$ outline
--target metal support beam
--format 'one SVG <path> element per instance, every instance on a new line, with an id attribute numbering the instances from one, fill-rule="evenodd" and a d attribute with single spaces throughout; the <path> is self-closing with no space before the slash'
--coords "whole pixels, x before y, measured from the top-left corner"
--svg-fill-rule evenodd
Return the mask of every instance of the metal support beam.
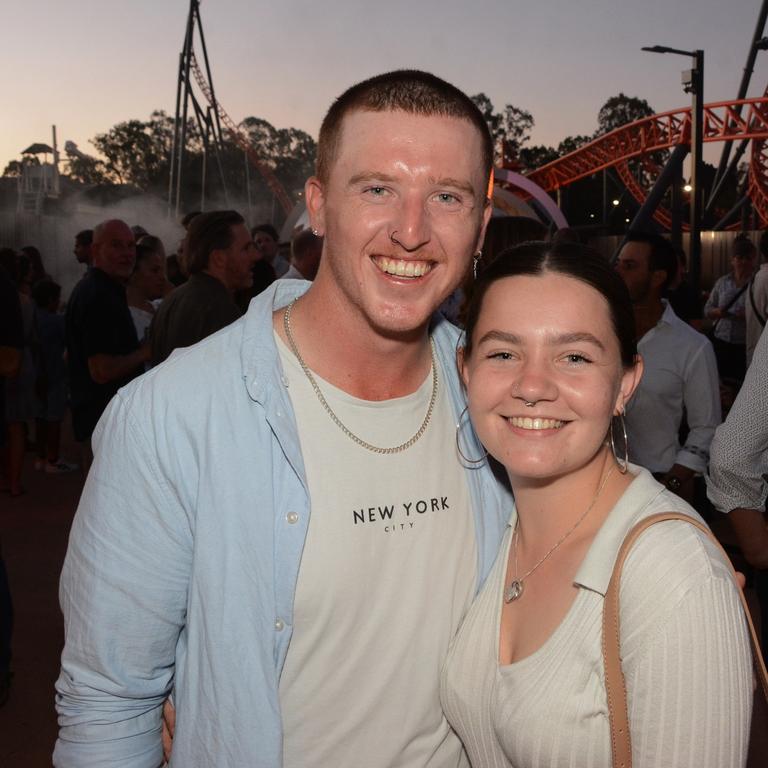
<path id="1" fill-rule="evenodd" d="M 744 99 L 748 91 L 758 50 L 760 50 L 763 32 L 768 14 L 768 0 L 763 0 L 745 65 L 736 100 Z M 722 186 L 722 182 L 726 175 L 726 171 L 731 150 L 731 142 L 725 142 L 713 186 L 713 190 L 707 203 L 707 212 L 711 211 Z M 737 116 L 741 115 L 742 105 L 737 105 L 734 111 Z"/>
<path id="2" fill-rule="evenodd" d="M 630 224 L 630 229 L 639 230 L 647 230 L 652 224 L 652 218 L 655 211 L 671 183 L 682 175 L 682 164 L 689 151 L 688 145 L 681 144 L 675 147 L 650 192 Z"/>

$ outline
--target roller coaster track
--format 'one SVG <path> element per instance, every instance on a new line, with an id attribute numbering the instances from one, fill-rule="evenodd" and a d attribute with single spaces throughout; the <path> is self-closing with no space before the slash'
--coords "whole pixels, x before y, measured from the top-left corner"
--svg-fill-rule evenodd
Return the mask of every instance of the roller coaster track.
<path id="1" fill-rule="evenodd" d="M 209 104 L 213 107 L 235 143 L 245 152 L 250 162 L 261 174 L 272 192 L 281 205 L 286 214 L 290 212 L 294 205 L 284 188 L 269 166 L 263 162 L 247 137 L 238 127 L 221 105 L 213 96 L 211 89 L 193 53 L 190 54 L 190 66 L 199 87 Z"/>
<path id="2" fill-rule="evenodd" d="M 659 169 L 651 154 L 682 144 L 690 144 L 691 126 L 691 109 L 687 108 L 657 114 L 623 126 L 594 140 L 575 151 L 528 173 L 527 177 L 547 191 L 553 191 L 608 168 L 614 168 L 632 196 L 641 204 L 648 193 L 630 169 L 629 160 L 640 160 L 650 175 L 655 176 Z M 768 93 L 762 97 L 709 104 L 704 106 L 703 142 L 752 140 L 752 152 L 749 173 L 749 187 L 752 203 L 761 220 L 761 226 L 768 226 Z M 655 219 L 668 228 L 671 223 L 671 214 L 660 206 L 655 213 Z M 737 114 L 736 107 L 742 105 L 742 114 Z"/>

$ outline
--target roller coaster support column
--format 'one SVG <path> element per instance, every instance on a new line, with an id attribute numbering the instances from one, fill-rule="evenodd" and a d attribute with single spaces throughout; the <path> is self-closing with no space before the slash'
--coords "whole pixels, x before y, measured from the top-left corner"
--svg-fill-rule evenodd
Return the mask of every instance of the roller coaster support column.
<path id="1" fill-rule="evenodd" d="M 684 144 L 679 144 L 674 149 L 653 187 L 631 223 L 629 230 L 646 230 L 657 227 L 652 222 L 652 218 L 668 187 L 680 177 L 683 161 L 688 153 L 688 146 Z"/>
<path id="2" fill-rule="evenodd" d="M 702 176 L 703 114 L 703 84 L 704 54 L 703 50 L 688 51 L 657 45 L 641 49 L 645 51 L 657 53 L 670 53 L 678 55 L 688 56 L 694 59 L 694 68 L 683 72 L 682 80 L 685 92 L 692 94 L 691 128 L 690 133 L 691 169 L 690 230 L 689 265 L 692 286 L 698 291 L 700 279 L 700 250 L 701 214 L 703 197 L 701 188 Z"/>
<path id="3" fill-rule="evenodd" d="M 693 69 L 683 73 L 684 91 L 692 93 L 691 154 L 691 174 L 690 183 L 692 187 L 690 201 L 690 225 L 689 258 L 690 280 L 694 290 L 698 292 L 700 288 L 701 260 L 701 219 L 703 199 L 703 163 L 702 159 L 703 139 L 703 87 L 704 53 L 702 49 L 694 52 L 695 65 Z"/>

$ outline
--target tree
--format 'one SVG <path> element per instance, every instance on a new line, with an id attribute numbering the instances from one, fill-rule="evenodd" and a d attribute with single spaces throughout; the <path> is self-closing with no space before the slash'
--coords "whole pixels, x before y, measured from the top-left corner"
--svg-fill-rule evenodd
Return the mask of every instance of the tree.
<path id="1" fill-rule="evenodd" d="M 5 177 L 17 178 L 21 176 L 22 166 L 22 162 L 17 160 L 11 160 L 6 166 L 3 172 L 2 176 Z"/>
<path id="2" fill-rule="evenodd" d="M 598 128 L 595 136 L 602 135 L 634 121 L 653 115 L 655 112 L 646 100 L 635 97 L 629 97 L 622 93 L 608 99 L 599 110 L 598 117 Z"/>
<path id="3" fill-rule="evenodd" d="M 488 126 L 493 141 L 496 160 L 504 163 L 518 158 L 523 144 L 530 140 L 530 132 L 534 125 L 534 120 L 530 112 L 508 104 L 504 108 L 503 112 L 497 113 L 492 102 L 488 96 L 482 92 L 471 97 L 480 110 Z"/>
<path id="4" fill-rule="evenodd" d="M 577 150 L 588 143 L 593 140 L 593 136 L 581 135 L 567 137 L 560 142 L 557 149 L 557 155 L 562 156 L 568 154 Z"/>
<path id="5" fill-rule="evenodd" d="M 560 152 L 552 147 L 543 145 L 535 145 L 530 147 L 522 148 L 519 153 L 518 159 L 525 170 L 534 170 L 555 160 L 560 156 Z"/>

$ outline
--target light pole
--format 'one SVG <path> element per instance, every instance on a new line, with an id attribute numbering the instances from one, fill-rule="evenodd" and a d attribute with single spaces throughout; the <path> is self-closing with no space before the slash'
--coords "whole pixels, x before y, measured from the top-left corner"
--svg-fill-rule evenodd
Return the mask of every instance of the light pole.
<path id="1" fill-rule="evenodd" d="M 682 73 L 682 83 L 685 92 L 692 95 L 690 144 L 691 158 L 691 169 L 690 184 L 692 188 L 690 196 L 690 237 L 689 260 L 691 281 L 695 289 L 699 291 L 701 268 L 701 215 L 703 199 L 702 180 L 703 112 L 703 88 L 704 50 L 688 51 L 664 46 L 656 45 L 649 47 L 643 47 L 642 50 L 657 53 L 668 53 L 691 57 L 694 61 L 693 68 Z"/>

